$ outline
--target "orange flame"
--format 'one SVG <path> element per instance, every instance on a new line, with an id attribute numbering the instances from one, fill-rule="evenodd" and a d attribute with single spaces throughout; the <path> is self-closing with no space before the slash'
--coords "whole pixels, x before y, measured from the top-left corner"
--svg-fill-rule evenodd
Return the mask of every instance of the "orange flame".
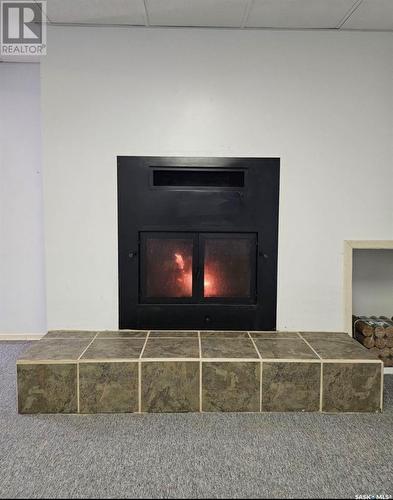
<path id="1" fill-rule="evenodd" d="M 175 261 L 177 265 L 180 270 L 184 270 L 184 265 L 185 267 L 183 256 L 179 253 L 175 253 Z"/>
<path id="2" fill-rule="evenodd" d="M 175 253 L 174 256 L 176 265 L 178 269 L 181 273 L 179 277 L 177 277 L 177 281 L 181 286 L 186 295 L 187 296 L 192 295 L 192 272 L 185 271 L 186 264 L 183 257 L 181 253 Z"/>
<path id="3" fill-rule="evenodd" d="M 181 286 L 187 295 L 192 295 L 192 271 L 186 271 L 186 263 L 181 253 L 174 253 L 175 263 L 177 267 L 180 272 L 180 276 L 177 277 L 177 281 Z M 204 297 L 213 297 L 218 296 L 218 284 L 216 278 L 216 274 L 212 270 L 205 266 L 204 273 Z"/>
<path id="4" fill-rule="evenodd" d="M 217 285 L 215 277 L 215 274 L 206 266 L 205 265 L 204 274 L 204 296 L 207 297 L 212 297 L 217 296 Z"/>

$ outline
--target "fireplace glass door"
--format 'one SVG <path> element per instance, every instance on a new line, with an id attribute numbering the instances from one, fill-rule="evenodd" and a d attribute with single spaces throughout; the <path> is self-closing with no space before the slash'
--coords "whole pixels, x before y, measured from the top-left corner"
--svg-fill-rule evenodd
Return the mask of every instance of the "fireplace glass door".
<path id="1" fill-rule="evenodd" d="M 257 242 L 255 233 L 187 233 L 141 232 L 140 237 L 140 299 L 142 303 L 255 303 L 256 293 L 256 260 Z"/>
<path id="2" fill-rule="evenodd" d="M 142 297 L 148 301 L 156 302 L 178 300 L 188 302 L 193 298 L 194 294 L 193 290 L 194 278 L 194 257 L 195 235 L 188 233 L 143 233 L 142 238 L 142 267 L 141 271 L 142 283 Z"/>
<path id="3" fill-rule="evenodd" d="M 206 299 L 242 299 L 246 300 L 251 298 L 253 290 L 253 275 L 255 272 L 255 257 L 256 245 L 255 238 L 247 234 L 242 235 L 222 234 L 203 234 L 200 238 L 200 242 L 203 265 L 203 297 Z"/>

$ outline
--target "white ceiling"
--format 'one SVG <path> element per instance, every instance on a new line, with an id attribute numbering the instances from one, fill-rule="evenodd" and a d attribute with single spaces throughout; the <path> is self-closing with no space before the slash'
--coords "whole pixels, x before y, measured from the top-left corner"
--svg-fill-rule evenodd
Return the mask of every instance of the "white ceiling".
<path id="1" fill-rule="evenodd" d="M 145 25 L 145 9 L 143 0 L 49 0 L 47 3 L 47 17 L 49 22 L 58 23 L 104 24 L 112 25 L 116 24 L 133 25 Z"/>
<path id="2" fill-rule="evenodd" d="M 269 1 L 259 1 L 253 2 L 251 8 L 247 23 L 248 27 L 259 27 L 263 26 L 285 28 L 336 28 L 354 5 L 354 0 L 313 0 L 291 1 L 279 1 L 271 0 Z"/>
<path id="3" fill-rule="evenodd" d="M 345 24 L 346 29 L 366 29 L 389 30 L 393 30 L 393 0 L 363 0 L 363 1 L 359 8 L 355 10 Z"/>
<path id="4" fill-rule="evenodd" d="M 47 0 L 47 17 L 50 24 L 74 24 L 150 26 L 233 28 L 251 28 L 312 29 L 371 30 L 393 30 L 393 0 Z"/>
<path id="5" fill-rule="evenodd" d="M 247 0 L 199 0 L 195 1 L 185 0 L 150 0 L 145 2 L 146 8 L 151 26 L 187 26 L 222 27 L 240 27 L 247 4 Z"/>

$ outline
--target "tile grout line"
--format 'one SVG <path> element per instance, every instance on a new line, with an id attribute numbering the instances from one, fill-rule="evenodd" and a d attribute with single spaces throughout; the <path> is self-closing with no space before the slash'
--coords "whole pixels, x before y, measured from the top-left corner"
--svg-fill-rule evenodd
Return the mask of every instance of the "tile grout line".
<path id="1" fill-rule="evenodd" d="M 86 348 L 85 348 L 77 359 L 78 363 L 80 361 L 82 357 L 94 341 L 97 337 L 99 332 L 97 332 L 92 339 Z"/>
<path id="2" fill-rule="evenodd" d="M 324 368 L 324 364 L 322 360 L 321 360 L 320 379 L 320 412 L 324 411 L 323 410 L 323 382 Z"/>
<path id="3" fill-rule="evenodd" d="M 260 413 L 262 413 L 262 402 L 263 394 L 262 387 L 263 369 L 263 363 L 261 360 L 260 367 Z"/>
<path id="4" fill-rule="evenodd" d="M 161 357 L 157 358 L 143 358 L 143 362 L 170 362 L 174 361 L 191 362 L 196 362 L 201 361 L 202 363 L 207 362 L 256 362 L 260 361 L 272 363 L 320 363 L 321 361 L 325 364 L 381 364 L 381 361 L 377 359 L 363 359 L 365 360 L 347 358 L 343 359 L 335 359 L 333 358 L 325 359 L 285 358 L 240 358 L 231 358 L 225 357 L 209 358 L 189 357 L 185 358 L 179 357 Z M 38 360 L 23 360 L 17 361 L 16 365 L 31 365 L 54 364 L 76 364 L 77 360 L 63 359 L 54 360 L 46 359 Z M 80 360 L 83 364 L 94 363 L 122 363 L 139 362 L 139 356 L 135 358 L 102 358 L 86 359 Z"/>
<path id="5" fill-rule="evenodd" d="M 139 360 L 141 360 L 145 350 L 146 346 L 148 340 L 150 335 L 150 331 L 148 331 L 145 339 L 144 344 L 141 351 L 139 356 Z"/>
<path id="6" fill-rule="evenodd" d="M 381 360 L 375 359 L 363 359 L 363 360 L 356 358 L 358 359 L 342 358 L 343 359 L 337 358 L 339 359 L 331 358 L 326 358 L 321 361 L 325 364 L 375 364 L 379 364 Z"/>
<path id="7" fill-rule="evenodd" d="M 261 360 L 258 358 L 241 358 L 217 357 L 218 358 L 212 357 L 204 357 L 199 360 L 203 363 L 212 363 L 233 362 L 258 362 Z M 174 358 L 174 360 L 179 361 L 197 361 L 200 359 L 196 358 Z M 173 359 L 164 359 L 164 361 L 170 361 Z"/>
<path id="8" fill-rule="evenodd" d="M 198 338 L 198 336 L 169 336 L 171 335 L 155 336 L 154 335 L 150 336 L 150 338 L 151 341 L 162 340 L 169 339 L 174 340 L 174 339 L 182 341 L 183 340 L 188 340 L 192 339 L 194 340 Z"/>
<path id="9" fill-rule="evenodd" d="M 76 389 L 77 395 L 77 414 L 81 413 L 80 412 L 80 384 L 79 379 L 80 371 L 79 362 L 77 362 L 76 367 L 76 379 L 77 385 Z"/>
<path id="10" fill-rule="evenodd" d="M 384 379 L 384 364 L 385 363 L 381 362 L 381 396 L 380 407 L 381 413 L 383 410 L 383 397 Z"/>
<path id="11" fill-rule="evenodd" d="M 297 332 L 297 333 L 299 336 L 308 346 L 316 355 L 318 358 L 318 359 L 322 361 L 322 358 L 317 352 L 310 344 L 300 333 L 301 332 Z"/>
<path id="12" fill-rule="evenodd" d="M 209 362 L 258 362 L 260 361 L 272 363 L 280 363 L 284 362 L 293 363 L 320 363 L 319 359 L 285 358 L 243 358 L 215 357 L 209 358 L 189 357 L 185 358 L 179 357 L 162 357 L 157 358 L 143 358 L 143 363 L 154 362 L 171 362 L 175 361 L 188 362 L 196 362 L 201 361 L 202 363 Z M 85 359 L 81 360 L 82 364 L 95 363 L 122 363 L 138 362 L 140 361 L 139 357 L 135 358 L 103 358 Z M 76 360 L 44 360 L 20 361 L 16 365 L 58 364 L 75 364 Z M 350 360 L 352 359 L 338 360 L 333 359 L 331 360 L 324 360 L 325 363 L 350 363 L 354 364 L 358 363 L 362 364 L 366 363 L 371 364 L 379 364 L 379 360 Z"/>
<path id="13" fill-rule="evenodd" d="M 298 335 L 309 347 L 317 356 L 320 360 L 321 367 L 320 368 L 320 398 L 319 411 L 322 412 L 323 408 L 323 359 L 304 337 L 302 336 L 300 332 L 297 332 Z"/>
<path id="14" fill-rule="evenodd" d="M 18 365 L 17 363 L 15 367 L 16 369 L 16 382 L 15 387 L 16 393 L 16 397 L 17 411 L 19 415 L 19 409 L 20 411 L 19 404 L 19 380 L 18 369 Z"/>
<path id="15" fill-rule="evenodd" d="M 199 371 L 200 369 L 199 378 L 199 411 L 202 412 L 202 355 L 201 338 L 200 331 L 198 331 L 199 351 L 199 356 L 200 360 L 199 361 Z"/>
<path id="16" fill-rule="evenodd" d="M 278 342 L 290 340 L 292 341 L 294 340 L 298 341 L 300 339 L 297 337 L 292 336 L 290 337 L 265 337 L 251 336 L 254 340 L 258 340 L 262 341 L 269 340 L 274 340 Z"/>
<path id="17" fill-rule="evenodd" d="M 247 332 L 250 339 L 258 355 L 258 357 L 261 361 L 262 359 L 262 358 L 258 349 L 256 345 L 254 340 L 250 334 L 249 330 L 248 332 Z"/>
<path id="18" fill-rule="evenodd" d="M 139 340 L 143 340 L 147 337 L 144 336 L 140 336 L 118 337 L 117 336 L 107 337 L 97 336 L 102 332 L 97 332 L 94 339 L 99 340 L 113 340 L 120 341 Z M 54 342 L 60 340 L 67 340 L 72 342 L 76 341 L 75 342 L 83 340 L 89 340 L 92 338 L 83 338 L 85 337 L 78 338 L 74 337 L 70 338 L 66 337 L 53 337 L 48 339 L 42 338 L 38 340 L 42 340 L 45 342 Z"/>
<path id="19" fill-rule="evenodd" d="M 54 360 L 48 359 L 41 359 L 37 360 L 18 360 L 16 363 L 17 366 L 22 365 L 32 365 L 53 364 L 60 364 L 64 365 L 69 364 L 75 364 L 79 361 L 76 359 L 72 359 L 74 360 L 68 359 L 63 360 L 61 359 Z"/>
<path id="20" fill-rule="evenodd" d="M 141 393 L 142 387 L 142 357 L 146 347 L 151 331 L 150 329 L 147 333 L 144 344 L 140 353 L 138 361 L 138 413 L 142 413 L 142 397 Z"/>
<path id="21" fill-rule="evenodd" d="M 88 345 L 82 352 L 78 358 L 77 361 L 76 365 L 77 371 L 77 412 L 79 415 L 80 411 L 80 376 L 79 378 L 80 372 L 80 364 L 79 362 L 81 358 L 88 349 L 92 344 L 97 337 L 98 335 L 98 331 L 94 336 L 91 341 Z"/>
<path id="22" fill-rule="evenodd" d="M 247 331 L 248 335 L 257 353 L 260 360 L 260 382 L 259 395 L 260 399 L 259 404 L 259 411 L 262 412 L 262 381 L 263 365 L 262 358 L 260 353 L 255 343 L 255 342 L 250 333 L 250 331 Z"/>

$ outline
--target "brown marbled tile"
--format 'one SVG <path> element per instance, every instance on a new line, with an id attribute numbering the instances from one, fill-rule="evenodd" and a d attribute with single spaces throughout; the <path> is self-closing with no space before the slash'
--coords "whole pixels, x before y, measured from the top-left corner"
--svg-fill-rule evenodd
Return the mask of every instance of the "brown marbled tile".
<path id="1" fill-rule="evenodd" d="M 331 335 L 331 338 L 316 337 L 312 338 L 308 337 L 307 341 L 323 360 L 329 359 L 358 360 L 377 360 L 378 358 L 358 342 L 347 335 Z"/>
<path id="2" fill-rule="evenodd" d="M 115 331 L 102 331 L 98 332 L 97 339 L 130 339 L 134 338 L 141 339 L 145 339 L 148 332 L 145 330 L 136 331 L 124 330 L 119 330 Z"/>
<path id="3" fill-rule="evenodd" d="M 48 332 L 41 340 L 56 339 L 77 339 L 84 340 L 88 339 L 92 340 L 98 332 L 96 331 L 76 331 L 58 330 L 54 330 Z"/>
<path id="4" fill-rule="evenodd" d="M 381 410 L 381 371 L 384 366 L 380 363 L 323 363 L 322 410 L 326 412 L 376 412 Z"/>
<path id="5" fill-rule="evenodd" d="M 134 360 L 139 358 L 145 342 L 143 339 L 95 339 L 86 351 L 81 358 L 81 360 Z"/>
<path id="6" fill-rule="evenodd" d="M 17 365 L 18 408 L 19 413 L 23 414 L 38 413 L 77 413 L 77 365 L 76 364 L 25 364 Z"/>
<path id="7" fill-rule="evenodd" d="M 256 339 L 255 343 L 263 360 L 266 359 L 291 360 L 318 360 L 318 357 L 307 344 L 306 342 L 299 338 L 294 338 L 292 339 Z"/>
<path id="8" fill-rule="evenodd" d="M 229 339 L 233 339 L 244 338 L 249 339 L 249 336 L 247 331 L 201 331 L 200 334 L 201 338 L 208 338 Z"/>
<path id="9" fill-rule="evenodd" d="M 322 339 L 333 340 L 338 340 L 336 339 L 347 340 L 345 339 L 351 340 L 351 338 L 347 333 L 343 332 L 299 332 L 299 333 L 306 341 Z"/>
<path id="10" fill-rule="evenodd" d="M 298 339 L 299 337 L 297 333 L 297 332 L 274 331 L 250 331 L 250 334 L 253 339 L 294 339 L 292 338 Z"/>
<path id="11" fill-rule="evenodd" d="M 146 345 L 143 355 L 143 359 L 150 358 L 199 358 L 199 340 L 196 338 L 149 338 Z"/>
<path id="12" fill-rule="evenodd" d="M 162 362 L 153 362 L 142 362 L 141 396 L 142 412 L 195 412 L 199 411 L 199 393 L 200 363 L 191 361 L 175 362 L 170 361 Z"/>
<path id="13" fill-rule="evenodd" d="M 208 412 L 259 412 L 260 408 L 260 362 L 204 362 L 202 364 L 202 410 Z"/>
<path id="14" fill-rule="evenodd" d="M 138 398 L 138 362 L 106 362 L 102 363 L 79 363 L 79 391 L 80 413 L 124 413 L 137 412 L 139 403 Z"/>
<path id="15" fill-rule="evenodd" d="M 149 337 L 152 338 L 198 338 L 198 331 L 186 331 L 168 330 L 164 330 L 160 331 L 156 330 L 152 330 L 154 331 L 151 331 Z"/>
<path id="16" fill-rule="evenodd" d="M 251 339 L 229 339 L 207 338 L 201 339 L 202 355 L 203 358 L 237 359 L 241 358 L 246 359 L 260 359 Z"/>
<path id="17" fill-rule="evenodd" d="M 53 339 L 43 340 L 43 339 L 37 342 L 20 356 L 17 361 L 19 363 L 43 361 L 76 361 L 92 340 L 86 339 L 87 340 L 70 339 Z"/>
<path id="18" fill-rule="evenodd" d="M 283 362 L 262 362 L 262 411 L 272 411 L 276 412 L 293 411 L 319 411 L 320 407 L 320 387 L 321 363 Z"/>

